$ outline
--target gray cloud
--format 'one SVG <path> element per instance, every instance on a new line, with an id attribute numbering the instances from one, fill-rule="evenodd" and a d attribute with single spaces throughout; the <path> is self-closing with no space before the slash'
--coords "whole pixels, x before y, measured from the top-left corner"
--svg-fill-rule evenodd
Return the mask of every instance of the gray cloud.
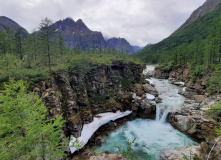
<path id="1" fill-rule="evenodd" d="M 15 0 L 1 0 L 0 14 L 8 17 L 12 19 L 28 30 L 29 32 L 38 27 L 41 20 L 46 16 L 54 21 L 54 22 L 67 17 L 71 17 L 75 20 L 82 19 L 91 30 L 97 31 L 101 31 L 105 37 L 121 37 L 125 38 L 133 45 L 145 46 L 148 42 L 155 43 L 167 37 L 179 27 L 190 15 L 194 10 L 203 4 L 206 0 L 187 0 L 183 1 L 173 0 L 104 0 L 21 0 L 23 1 Z"/>

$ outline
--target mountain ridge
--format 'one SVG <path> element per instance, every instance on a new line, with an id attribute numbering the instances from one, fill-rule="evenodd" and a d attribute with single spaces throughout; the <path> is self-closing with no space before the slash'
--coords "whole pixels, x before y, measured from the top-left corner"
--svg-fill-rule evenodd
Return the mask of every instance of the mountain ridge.
<path id="1" fill-rule="evenodd" d="M 174 33 L 175 33 L 183 29 L 187 26 L 192 23 L 198 19 L 202 17 L 208 13 L 214 10 L 214 9 L 219 7 L 220 5 L 221 7 L 221 0 L 206 0 L 206 2 L 201 6 L 194 11 L 193 12 L 190 16 L 185 22 L 185 23 L 180 26 Z"/>
<path id="2" fill-rule="evenodd" d="M 206 38 L 209 34 L 210 30 L 212 29 L 213 21 L 221 16 L 221 6 L 218 5 L 215 9 L 201 17 L 196 20 L 182 29 L 180 29 L 175 32 L 168 37 L 157 43 L 148 47 L 146 47 L 134 55 L 136 57 L 144 59 L 147 61 L 150 61 L 147 59 L 150 59 L 150 55 L 152 55 L 153 61 L 155 64 L 158 60 L 160 56 L 161 57 L 163 53 L 167 53 L 168 54 L 172 52 L 176 52 L 174 50 L 182 44 L 185 45 L 189 45 L 193 42 L 196 37 L 198 37 L 201 39 L 206 39 Z M 219 0 L 220 3 L 221 0 Z M 214 0 L 209 0 L 212 1 Z"/>
<path id="3" fill-rule="evenodd" d="M 73 19 L 68 17 L 69 18 L 63 19 L 65 20 L 60 20 L 52 24 L 52 28 L 59 31 L 62 35 L 64 39 L 65 43 L 66 46 L 70 48 L 73 47 L 75 47 L 78 43 L 84 50 L 86 49 L 93 46 L 96 48 L 102 47 L 106 48 L 107 44 L 101 32 L 93 31 L 90 30 L 81 19 L 79 19 L 75 22 Z"/>
<path id="4" fill-rule="evenodd" d="M 9 28 L 11 29 L 9 30 L 13 33 L 16 33 L 18 30 L 19 29 L 21 28 L 25 36 L 27 36 L 29 34 L 27 30 L 23 27 L 18 24 L 18 23 L 11 19 L 5 16 L 0 16 L 0 30 L 3 30 L 5 33 L 8 29 Z"/>
<path id="5" fill-rule="evenodd" d="M 75 22 L 72 18 L 68 17 L 68 18 L 61 20 L 58 21 L 52 24 L 52 28 L 59 31 L 62 35 L 64 39 L 65 43 L 66 46 L 70 48 L 75 46 L 79 43 L 83 50 L 86 50 L 89 46 L 89 48 L 93 47 L 94 48 L 100 48 L 100 47 L 104 49 L 113 48 L 113 47 L 117 50 L 121 50 L 123 49 L 124 51 L 130 53 L 128 54 L 134 53 L 134 51 L 132 47 L 127 40 L 123 38 L 119 39 L 111 38 L 107 40 L 106 41 L 102 33 L 98 31 L 93 31 L 88 28 L 85 24 L 82 19 L 79 19 Z"/>
<path id="6" fill-rule="evenodd" d="M 102 49 L 114 48 L 119 51 L 124 49 L 124 52 L 128 52 L 129 54 L 134 53 L 134 51 L 132 47 L 126 39 L 122 38 L 121 39 L 114 42 L 114 43 L 104 39 L 103 35 L 101 32 L 97 31 L 93 31 L 89 29 L 82 19 L 77 19 L 79 20 L 75 21 L 70 17 L 68 17 L 62 20 L 59 20 L 52 24 L 52 28 L 56 31 L 60 32 L 63 37 L 66 47 L 71 48 L 75 47 L 79 44 L 83 50 L 85 50 L 89 48 L 104 48 Z M 3 30 L 5 33 L 9 27 L 11 31 L 14 35 L 20 27 L 21 28 L 25 35 L 26 38 L 29 34 L 27 30 L 11 19 L 5 16 L 0 16 L 0 30 Z M 119 43 L 121 44 L 116 44 Z"/>
<path id="7" fill-rule="evenodd" d="M 133 54 L 134 53 L 134 49 L 133 48 L 125 38 L 116 38 L 114 37 L 107 40 L 108 47 L 113 47 L 117 50 L 119 51 L 122 50 L 127 53 L 129 54 Z"/>

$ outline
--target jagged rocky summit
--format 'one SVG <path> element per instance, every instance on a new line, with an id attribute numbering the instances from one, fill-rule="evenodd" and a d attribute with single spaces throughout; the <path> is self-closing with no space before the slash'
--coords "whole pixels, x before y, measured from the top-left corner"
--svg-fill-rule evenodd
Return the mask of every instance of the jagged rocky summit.
<path id="1" fill-rule="evenodd" d="M 71 18 L 66 18 L 66 19 L 55 22 L 52 26 L 53 28 L 61 33 L 64 39 L 65 43 L 66 46 L 70 48 L 74 47 L 78 44 L 85 50 L 89 47 L 100 48 L 100 47 L 104 49 L 110 48 L 114 48 L 117 50 L 123 50 L 128 53 L 134 53 L 134 51 L 132 47 L 126 39 L 122 38 L 112 38 L 106 41 L 104 38 L 102 33 L 97 31 L 93 31 L 89 29 L 81 19 L 77 20 L 76 22 Z"/>
<path id="2" fill-rule="evenodd" d="M 61 33 L 64 39 L 65 43 L 66 46 L 70 48 L 73 47 L 74 47 L 78 44 L 80 44 L 83 49 L 87 49 L 87 47 L 91 47 L 93 46 L 96 48 L 102 47 L 105 48 L 107 47 L 107 43 L 104 38 L 101 32 L 91 31 L 84 23 L 81 19 L 77 20 L 76 22 L 71 18 L 66 18 L 66 19 L 55 22 L 52 26 L 53 28 L 54 29 Z"/>

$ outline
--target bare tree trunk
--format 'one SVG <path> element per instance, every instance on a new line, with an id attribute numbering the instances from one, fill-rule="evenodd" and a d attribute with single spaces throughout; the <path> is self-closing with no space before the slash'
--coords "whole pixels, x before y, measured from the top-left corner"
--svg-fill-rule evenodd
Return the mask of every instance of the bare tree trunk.
<path id="1" fill-rule="evenodd" d="M 42 160 L 45 160 L 45 149 L 44 140 L 43 133 L 41 139 L 42 137 Z"/>
<path id="2" fill-rule="evenodd" d="M 48 64 L 49 68 L 50 78 L 52 78 L 51 65 L 50 53 L 50 49 L 49 38 L 49 32 L 47 29 L 47 45 L 48 59 Z"/>

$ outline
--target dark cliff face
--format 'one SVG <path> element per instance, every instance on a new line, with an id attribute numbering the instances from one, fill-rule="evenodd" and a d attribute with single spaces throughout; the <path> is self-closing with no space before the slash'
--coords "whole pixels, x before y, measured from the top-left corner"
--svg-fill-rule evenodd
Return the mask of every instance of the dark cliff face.
<path id="1" fill-rule="evenodd" d="M 202 17 L 208 13 L 212 11 L 218 7 L 221 6 L 221 0 L 206 0 L 206 2 L 192 13 L 191 15 L 186 21 L 179 29 L 174 32 L 174 33 L 178 32 L 193 22 Z"/>
<path id="2" fill-rule="evenodd" d="M 29 35 L 28 34 L 27 30 L 22 27 L 14 21 L 9 18 L 8 18 L 4 16 L 0 16 L 0 30 L 7 31 L 5 30 L 10 29 L 11 32 L 14 33 L 18 31 L 18 29 L 19 29 L 21 28 L 23 33 L 24 33 L 25 36 Z"/>
<path id="3" fill-rule="evenodd" d="M 88 47 L 93 47 L 97 48 L 101 47 L 106 48 L 107 44 L 101 32 L 91 31 L 84 23 L 81 19 L 80 19 L 75 22 L 74 20 L 70 18 L 66 18 L 66 19 L 58 21 L 52 25 L 52 28 L 60 32 L 62 35 L 64 39 L 66 46 L 70 48 L 70 47 L 74 47 L 78 44 L 80 44 L 83 49 L 85 49 Z"/>
<path id="4" fill-rule="evenodd" d="M 109 47 L 113 47 L 118 50 L 122 50 L 127 53 L 131 54 L 134 53 L 133 47 L 132 47 L 126 39 L 122 38 L 111 38 L 107 40 L 108 45 Z"/>
<path id="5" fill-rule="evenodd" d="M 55 29 L 59 29 L 57 30 L 64 34 L 73 34 L 75 32 L 83 32 L 87 33 L 92 32 L 83 22 L 81 19 L 77 20 L 76 23 L 73 19 L 69 18 L 64 19 L 63 21 L 59 20 L 61 21 L 58 21 L 51 26 Z"/>
<path id="6" fill-rule="evenodd" d="M 155 105 L 152 105 L 148 99 L 145 99 L 145 95 L 148 91 L 147 84 L 143 87 L 144 79 L 142 72 L 143 69 L 141 65 L 130 63 L 126 64 L 121 61 L 114 61 L 111 66 L 103 65 L 92 65 L 90 70 L 83 74 L 81 70 L 76 73 L 69 72 L 63 73 L 54 73 L 52 81 L 46 81 L 41 83 L 35 90 L 48 108 L 49 112 L 49 117 L 55 117 L 62 114 L 67 121 L 65 129 L 64 129 L 66 136 L 74 135 L 77 139 L 80 135 L 83 125 L 93 121 L 93 116 L 99 113 L 108 112 L 114 112 L 118 110 L 124 111 L 127 110 L 132 110 L 136 114 L 140 114 L 140 116 L 146 116 L 150 118 L 150 114 L 155 115 Z M 134 99 L 132 95 L 136 93 L 140 98 Z"/>

